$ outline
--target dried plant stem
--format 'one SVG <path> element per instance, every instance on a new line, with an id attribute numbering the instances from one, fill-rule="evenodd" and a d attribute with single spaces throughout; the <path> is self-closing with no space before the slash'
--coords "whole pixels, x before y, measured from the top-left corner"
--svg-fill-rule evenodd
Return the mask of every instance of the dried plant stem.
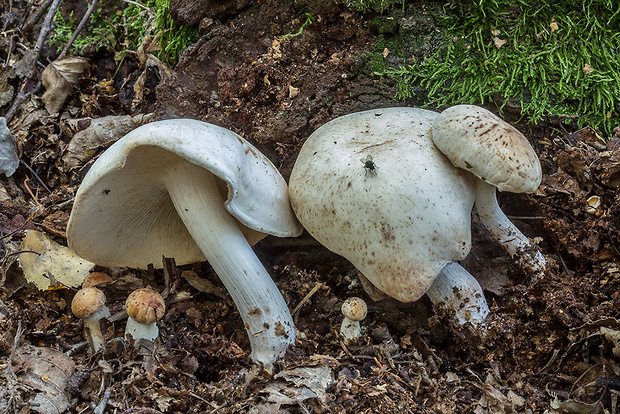
<path id="1" fill-rule="evenodd" d="M 85 13 L 82 19 L 78 25 L 72 36 L 63 49 L 57 59 L 61 59 L 66 56 L 67 52 L 83 29 L 92 13 L 93 13 L 98 3 L 98 0 L 93 0 L 87 11 Z"/>

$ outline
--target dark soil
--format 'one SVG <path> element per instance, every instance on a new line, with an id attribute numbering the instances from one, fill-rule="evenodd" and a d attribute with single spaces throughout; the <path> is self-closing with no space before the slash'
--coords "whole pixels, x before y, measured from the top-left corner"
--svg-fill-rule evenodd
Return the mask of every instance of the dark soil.
<path id="1" fill-rule="evenodd" d="M 373 108 L 421 105 L 424 100 L 396 101 L 394 84 L 369 72 L 364 59 L 379 37 L 378 27 L 370 23 L 372 16 L 353 13 L 341 3 L 327 0 L 275 1 L 245 1 L 173 0 L 170 13 L 182 22 L 199 25 L 199 40 L 184 52 L 170 77 L 151 67 L 138 100 L 135 85 L 144 68 L 136 58 L 125 59 L 112 83 L 105 84 L 117 70 L 112 55 L 92 52 L 90 75 L 83 75 L 60 117 L 34 116 L 44 111 L 38 97 L 24 103 L 9 125 L 18 143 L 19 155 L 51 189 L 48 193 L 29 170 L 20 167 L 11 178 L 1 178 L 0 224 L 2 235 L 2 293 L 0 311 L 0 361 L 10 367 L 12 350 L 25 344 L 67 351 L 77 366 L 68 388 L 71 413 L 91 412 L 109 390 L 106 412 L 131 413 L 405 412 L 418 413 L 604 412 L 616 412 L 620 380 L 620 290 L 620 195 L 620 137 L 601 138 L 591 129 L 575 131 L 568 126 L 544 122 L 534 125 L 520 123 L 516 113 L 502 114 L 530 139 L 541 159 L 544 174 L 542 186 L 532 195 L 499 194 L 503 209 L 526 235 L 536 239 L 549 264 L 545 277 L 535 281 L 515 267 L 474 216 L 474 247 L 463 265 L 482 282 L 491 310 L 488 333 L 484 339 L 464 337 L 432 310 L 426 298 L 406 304 L 390 299 L 373 302 L 362 288 L 354 266 L 320 246 L 306 233 L 295 239 L 266 238 L 254 247 L 268 267 L 292 310 L 314 289 L 314 293 L 294 315 L 299 334 L 294 348 L 277 364 L 275 377 L 251 367 L 249 344 L 239 314 L 207 263 L 179 268 L 168 262 L 169 286 L 162 270 L 104 269 L 115 281 L 104 288 L 112 315 L 120 311 L 129 291 L 146 285 L 170 292 L 168 311 L 160 323 L 161 337 L 154 346 L 136 350 L 114 340 L 96 356 L 74 346 L 83 342 L 82 323 L 70 313 L 73 288 L 40 291 L 25 281 L 15 256 L 27 227 L 44 231 L 62 243 L 71 200 L 89 163 L 67 172 L 60 160 L 67 143 L 67 119 L 154 112 L 156 119 L 193 118 L 225 127 L 245 137 L 267 155 L 287 180 L 302 143 L 317 127 L 341 115 Z M 345 346 L 338 338 L 341 302 L 352 295 L 366 299 L 370 311 L 363 323 L 366 332 L 359 344 Z M 439 29 L 425 10 L 434 3 L 414 2 L 406 6 L 402 19 L 420 40 L 420 47 L 410 46 L 413 54 L 429 52 Z M 15 412 L 37 412 L 37 407 L 27 405 L 36 391 L 18 387 L 7 372 L 0 381 L 22 403 Z M 311 386 L 308 379 L 295 381 L 290 371 L 297 368 L 314 378 L 330 378 L 327 388 Z M 123 320 L 104 325 L 108 339 L 122 337 Z M 200 290 L 186 280 L 189 271 L 214 284 Z M 601 206 L 587 213 L 587 199 L 593 195 L 601 198 Z M 306 11 L 314 19 L 298 36 L 282 37 L 300 30 Z M 7 42 L 1 44 L 6 59 Z M 53 60 L 54 51 L 43 51 Z"/>

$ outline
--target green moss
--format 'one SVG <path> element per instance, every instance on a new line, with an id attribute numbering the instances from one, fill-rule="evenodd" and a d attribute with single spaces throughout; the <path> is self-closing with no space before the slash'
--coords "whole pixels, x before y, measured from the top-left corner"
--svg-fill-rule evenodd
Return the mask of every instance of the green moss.
<path id="1" fill-rule="evenodd" d="M 147 0 L 141 6 L 130 3 L 116 14 L 106 15 L 101 13 L 101 8 L 90 17 L 89 25 L 80 34 L 73 44 L 71 51 L 75 54 L 82 54 L 87 46 L 93 47 L 97 50 L 104 49 L 111 52 L 116 51 L 136 50 L 146 35 L 155 38 L 158 42 L 160 50 L 155 52 L 156 56 L 166 63 L 174 65 L 183 51 L 196 40 L 197 28 L 179 25 L 172 20 L 169 11 L 170 0 Z M 51 46 L 56 46 L 59 51 L 65 46 L 77 26 L 77 20 L 72 13 L 65 19 L 59 12 L 55 18 L 55 27 L 48 41 Z"/>
<path id="2" fill-rule="evenodd" d="M 447 4 L 442 15 L 437 16 L 446 27 L 445 42 L 433 56 L 416 60 L 412 65 L 386 69 L 379 73 L 396 77 L 399 82 L 399 95 L 403 98 L 413 96 L 415 87 L 422 86 L 427 94 L 427 105 L 438 107 L 463 103 L 476 103 L 495 102 L 500 108 L 509 103 L 520 107 L 524 116 L 533 122 L 547 116 L 558 116 L 567 120 L 577 115 L 577 126 L 588 125 L 601 128 L 607 135 L 620 121 L 619 107 L 620 87 L 620 13 L 615 0 L 589 0 L 584 2 L 517 0 L 458 1 Z"/>

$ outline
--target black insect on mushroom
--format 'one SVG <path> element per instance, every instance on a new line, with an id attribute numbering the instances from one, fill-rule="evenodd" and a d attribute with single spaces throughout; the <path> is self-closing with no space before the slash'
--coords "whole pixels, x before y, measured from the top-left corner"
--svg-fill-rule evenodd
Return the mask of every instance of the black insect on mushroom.
<path id="1" fill-rule="evenodd" d="M 364 164 L 364 168 L 366 173 L 366 176 L 376 176 L 378 167 L 376 165 L 373 161 L 373 159 L 371 155 L 367 155 L 366 158 L 363 158 L 359 160 Z"/>

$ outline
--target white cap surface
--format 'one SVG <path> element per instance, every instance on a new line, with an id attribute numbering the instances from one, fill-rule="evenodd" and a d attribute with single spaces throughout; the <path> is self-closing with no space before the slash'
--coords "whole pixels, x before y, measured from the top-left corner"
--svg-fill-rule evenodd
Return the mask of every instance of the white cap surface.
<path id="1" fill-rule="evenodd" d="M 440 113 L 433 123 L 432 136 L 433 142 L 451 161 L 456 166 L 471 172 L 479 178 L 503 191 L 519 193 L 531 193 L 539 187 L 542 177 L 541 166 L 538 157 L 527 139 L 514 127 L 486 109 L 472 105 L 458 105 L 449 108 Z"/>
<path id="2" fill-rule="evenodd" d="M 362 112 L 340 117 L 322 126 L 310 136 L 302 148 L 291 175 L 289 189 L 292 206 L 298 218 L 311 235 L 330 250 L 345 257 L 376 287 L 388 295 L 403 302 L 415 301 L 423 295 L 439 273 L 450 262 L 463 259 L 469 253 L 471 237 L 471 212 L 474 201 L 473 177 L 465 171 L 456 169 L 431 141 L 431 126 L 438 113 L 416 108 L 390 108 Z M 371 175 L 361 160 L 366 160 L 370 154 L 375 168 Z"/>

